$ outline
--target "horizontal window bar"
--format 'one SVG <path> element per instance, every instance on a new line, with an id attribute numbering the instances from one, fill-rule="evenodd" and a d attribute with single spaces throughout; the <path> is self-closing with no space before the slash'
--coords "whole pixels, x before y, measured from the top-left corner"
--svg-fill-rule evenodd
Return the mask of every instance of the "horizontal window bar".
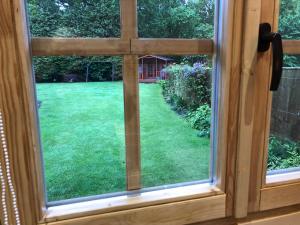
<path id="1" fill-rule="evenodd" d="M 135 39 L 131 40 L 131 52 L 130 49 L 130 45 L 129 41 L 116 38 L 33 38 L 31 43 L 32 47 L 33 56 L 37 56 L 74 55 L 86 56 L 93 55 L 117 55 L 134 54 L 143 55 L 147 54 L 164 55 L 187 55 L 204 54 L 211 55 L 213 54 L 214 44 L 212 39 Z M 300 40 L 283 40 L 283 49 L 285 54 L 300 54 Z"/>
<path id="2" fill-rule="evenodd" d="M 130 53 L 130 42 L 116 38 L 106 38 L 108 39 L 100 38 L 41 38 L 33 38 L 31 43 L 33 56 L 65 56 L 76 55 L 80 56 L 111 55 L 121 55 Z"/>
<path id="3" fill-rule="evenodd" d="M 98 55 L 114 55 L 143 54 L 170 55 L 191 55 L 202 54 L 213 55 L 213 40 L 207 39 L 200 40 L 194 39 L 133 39 L 130 46 L 130 41 L 114 38 L 102 39 L 104 38 L 33 38 L 31 43 L 32 47 L 33 56 L 49 56 L 62 55 L 66 56 L 71 55 L 85 56 Z"/>
<path id="4" fill-rule="evenodd" d="M 202 40 L 196 39 L 133 39 L 131 42 L 131 51 L 133 54 L 144 55 L 183 55 L 197 55 L 202 54 L 213 55 L 213 48 L 214 43 L 212 39 L 200 39 Z"/>
<path id="5" fill-rule="evenodd" d="M 300 40 L 283 40 L 283 49 L 284 53 L 289 54 L 300 54 Z"/>

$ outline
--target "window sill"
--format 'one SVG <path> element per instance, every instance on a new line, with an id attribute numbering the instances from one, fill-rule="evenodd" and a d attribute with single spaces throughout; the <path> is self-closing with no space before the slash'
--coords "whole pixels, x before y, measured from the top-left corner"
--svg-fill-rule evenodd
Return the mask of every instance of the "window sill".
<path id="1" fill-rule="evenodd" d="M 269 175 L 267 175 L 266 179 L 266 183 L 261 190 L 261 194 L 260 209 L 262 211 L 289 206 L 297 204 L 300 204 L 300 199 L 296 197 L 300 195 L 300 171 L 294 171 L 288 171 L 285 173 L 280 173 Z"/>
<path id="2" fill-rule="evenodd" d="M 220 218 L 225 216 L 225 201 L 226 195 L 221 190 L 207 183 L 205 184 L 200 184 L 180 187 L 141 193 L 134 195 L 129 195 L 89 201 L 58 206 L 49 207 L 46 211 L 46 214 L 42 222 L 52 222 L 77 218 L 80 217 L 88 217 L 93 215 L 102 216 L 108 215 L 108 217 L 113 213 L 123 212 L 133 213 L 133 215 L 138 217 L 139 213 L 140 212 L 152 207 L 151 212 L 158 210 L 157 214 L 168 212 L 169 207 L 182 207 L 182 203 L 187 209 L 189 205 L 198 207 L 204 205 L 199 209 L 205 211 L 206 204 L 209 210 L 207 211 L 208 215 L 202 215 L 206 219 Z M 133 224 L 135 224 L 133 221 L 129 221 Z M 194 216 L 199 217 L 199 214 Z M 138 225 L 138 218 L 136 222 Z M 198 222 L 199 218 L 195 221 Z M 186 212 L 192 214 L 192 212 Z"/>

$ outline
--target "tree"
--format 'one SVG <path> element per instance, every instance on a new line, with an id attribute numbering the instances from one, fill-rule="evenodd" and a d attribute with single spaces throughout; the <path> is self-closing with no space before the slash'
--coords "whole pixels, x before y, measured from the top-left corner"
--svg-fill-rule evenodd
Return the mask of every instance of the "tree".
<path id="1" fill-rule="evenodd" d="M 120 13 L 119 0 L 29 0 L 30 28 L 33 36 L 68 37 L 120 37 Z M 140 37 L 167 37 L 190 38 L 213 38 L 214 5 L 212 0 L 138 0 L 139 30 Z M 117 72 L 121 78 L 121 59 L 114 57 L 40 57 L 34 59 L 36 77 L 38 82 L 44 82 L 61 81 L 64 74 L 75 73 L 83 75 L 86 67 L 89 62 L 96 61 L 107 61 L 117 63 Z M 110 79 L 104 75 L 111 69 L 109 64 L 93 64 L 91 71 L 92 80 Z"/>
<path id="2" fill-rule="evenodd" d="M 283 39 L 299 39 L 300 37 L 300 1 L 298 0 L 282 0 L 281 3 L 280 10 L 279 27 L 279 31 L 282 35 Z M 284 58 L 284 66 L 293 67 L 300 66 L 300 57 L 299 55 L 295 56 L 285 55 Z"/>
<path id="3" fill-rule="evenodd" d="M 32 35 L 42 37 L 48 36 L 53 37 L 120 37 L 120 11 L 119 0 L 28 0 L 28 6 L 30 17 L 30 27 Z M 138 28 L 140 37 L 163 38 L 213 38 L 214 34 L 214 4 L 215 0 L 138 0 Z M 37 80 L 48 82 L 55 80 L 59 80 L 66 73 L 84 73 L 86 64 L 91 60 L 97 61 L 102 60 L 109 61 L 113 61 L 118 64 L 119 75 L 121 78 L 121 59 L 112 57 L 91 57 L 87 58 L 79 57 L 46 57 L 44 58 L 34 59 L 36 71 Z M 284 39 L 296 39 L 300 37 L 300 0 L 281 0 L 280 29 Z M 285 66 L 300 66 L 300 56 L 285 56 Z M 93 71 L 99 71 L 103 70 L 104 65 L 98 64 Z M 97 80 L 97 77 L 104 77 L 96 73 L 91 75 Z M 187 58 L 178 57 L 174 60 L 182 60 Z M 107 65 L 107 71 L 111 69 Z M 54 64 L 56 68 L 51 68 Z"/>
<path id="4" fill-rule="evenodd" d="M 164 38 L 213 38 L 214 22 L 214 1 L 210 0 L 191 0 L 187 1 L 179 0 L 139 0 L 138 3 L 139 37 Z"/>

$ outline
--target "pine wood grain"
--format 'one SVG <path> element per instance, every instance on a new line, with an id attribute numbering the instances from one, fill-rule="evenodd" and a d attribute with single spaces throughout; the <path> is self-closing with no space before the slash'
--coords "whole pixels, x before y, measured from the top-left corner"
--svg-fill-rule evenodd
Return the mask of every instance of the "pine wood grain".
<path id="1" fill-rule="evenodd" d="M 48 207 L 47 214 L 45 217 L 45 221 L 49 222 L 53 222 L 58 220 L 62 220 L 83 217 L 107 213 L 115 212 L 144 207 L 177 202 L 185 200 L 191 200 L 195 199 L 204 198 L 208 199 L 207 197 L 219 195 L 224 195 L 224 193 L 213 186 L 208 184 L 197 184 L 197 185 L 178 187 L 170 189 L 160 190 L 147 192 L 131 195 L 126 195 L 103 199 L 94 200 L 83 202 L 74 203 L 66 205 Z"/>
<path id="2" fill-rule="evenodd" d="M 239 132 L 238 143 L 237 160 L 236 165 L 237 165 L 235 190 L 235 217 L 238 218 L 246 217 L 248 212 L 248 196 L 251 165 L 250 161 L 251 156 L 252 136 L 255 111 L 254 103 L 256 71 L 255 70 L 257 53 L 258 35 L 258 29 L 260 21 L 261 5 L 260 1 L 247 0 L 245 3 L 244 24 L 242 51 L 242 68 L 241 85 L 240 102 L 239 125 Z"/>
<path id="3" fill-rule="evenodd" d="M 140 131 L 139 96 L 138 62 L 138 56 L 130 54 L 123 57 L 123 67 L 124 101 L 125 127 L 126 156 L 126 164 L 127 190 L 135 190 L 141 188 L 141 167 L 140 144 Z M 137 38 L 137 0 L 121 0 L 121 39 L 129 41 L 134 38 Z"/>
<path id="4" fill-rule="evenodd" d="M 266 165 L 264 160 L 266 159 L 268 138 L 269 122 L 267 121 L 268 115 L 268 105 L 271 98 L 271 93 L 269 90 L 269 84 L 272 70 L 271 67 L 271 50 L 264 53 L 258 53 L 258 62 L 256 67 L 255 92 L 255 110 L 253 132 L 251 163 L 253 166 L 251 169 L 250 179 L 249 202 L 249 212 L 254 212 L 259 210 L 260 192 L 265 175 Z M 279 1 L 275 0 L 266 0 L 262 1 L 261 22 L 269 22 L 272 26 L 275 32 L 277 28 L 279 9 Z"/>
<path id="5" fill-rule="evenodd" d="M 300 40 L 283 40 L 283 52 L 286 54 L 300 54 Z"/>
<path id="6" fill-rule="evenodd" d="M 33 56 L 70 56 L 74 55 L 81 56 L 110 55 L 122 55 L 130 53 L 130 41 L 123 40 L 115 38 L 34 38 L 31 40 L 32 52 Z"/>
<path id="7" fill-rule="evenodd" d="M 29 43 L 27 33 L 27 26 L 25 16 L 25 12 L 24 1 L 19 0 L 13 1 L 0 1 L 0 8 L 1 12 L 0 17 L 0 105 L 3 114 L 5 125 L 5 129 L 13 179 L 17 195 L 17 201 L 22 224 L 35 224 L 42 219 L 44 211 L 44 200 L 43 189 L 41 181 L 41 175 L 42 171 L 40 162 L 39 147 L 36 122 L 36 111 L 33 99 L 34 99 L 30 51 Z M 12 214 L 12 208 L 10 208 L 10 214 Z M 9 224 L 15 224 L 11 220 Z"/>
<path id="8" fill-rule="evenodd" d="M 139 55 L 198 55 L 202 54 L 211 55 L 213 54 L 214 47 L 213 40 L 206 39 L 208 40 L 184 39 L 132 39 L 131 44 L 131 53 Z"/>
<path id="9" fill-rule="evenodd" d="M 240 223 L 237 225 L 298 225 L 300 220 L 300 212 L 295 212 L 297 213 L 286 214 L 288 215 L 282 215 L 264 219 L 251 221 L 250 222 Z"/>
<path id="10" fill-rule="evenodd" d="M 244 1 L 235 1 L 234 10 L 233 9 L 234 19 L 233 33 L 232 44 L 232 54 L 231 58 L 232 62 L 231 64 L 230 81 L 229 103 L 227 137 L 227 152 L 226 187 L 226 193 L 227 197 L 226 204 L 226 216 L 233 216 L 234 206 L 235 177 L 237 145 L 238 137 L 238 127 L 239 107 L 239 102 L 240 98 L 238 97 L 240 92 L 241 66 L 241 53 L 243 21 L 243 13 Z"/>
<path id="11" fill-rule="evenodd" d="M 123 71 L 124 93 L 125 129 L 126 151 L 126 160 L 127 182 L 127 190 L 135 190 L 141 187 L 141 162 L 140 149 L 140 127 L 139 104 L 139 89 L 138 74 L 137 70 L 138 66 L 138 58 L 135 56 L 127 55 L 123 57 Z"/>
<path id="12" fill-rule="evenodd" d="M 263 188 L 261 191 L 261 195 L 260 210 L 266 210 L 276 208 L 284 207 L 286 206 L 300 204 L 300 183 L 291 183 L 293 184 L 274 186 L 275 187 Z"/>
<path id="13" fill-rule="evenodd" d="M 80 218 L 68 220 L 63 220 L 58 222 L 46 223 L 50 225 L 81 225 L 85 224 L 94 225 L 133 225 L 177 225 L 188 224 L 212 219 L 225 217 L 225 195 L 220 195 L 220 196 L 191 200 L 155 206 L 122 211 L 119 212 Z"/>

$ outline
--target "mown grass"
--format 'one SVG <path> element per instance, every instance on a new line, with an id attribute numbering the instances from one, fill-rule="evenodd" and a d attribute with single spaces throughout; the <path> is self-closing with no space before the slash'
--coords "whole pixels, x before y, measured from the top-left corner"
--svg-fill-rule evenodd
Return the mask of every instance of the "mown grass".
<path id="1" fill-rule="evenodd" d="M 125 142 L 124 129 L 123 90 L 123 82 L 104 82 L 100 83 L 73 83 L 51 84 L 37 84 L 38 100 L 42 102 L 39 111 L 47 192 L 49 201 L 59 200 L 122 191 L 126 190 Z M 205 179 L 209 178 L 209 167 L 210 145 L 209 139 L 197 137 L 197 131 L 191 128 L 185 120 L 173 111 L 163 98 L 160 86 L 156 84 L 140 84 L 140 102 L 142 165 L 142 179 L 143 187 L 150 187 Z"/>

